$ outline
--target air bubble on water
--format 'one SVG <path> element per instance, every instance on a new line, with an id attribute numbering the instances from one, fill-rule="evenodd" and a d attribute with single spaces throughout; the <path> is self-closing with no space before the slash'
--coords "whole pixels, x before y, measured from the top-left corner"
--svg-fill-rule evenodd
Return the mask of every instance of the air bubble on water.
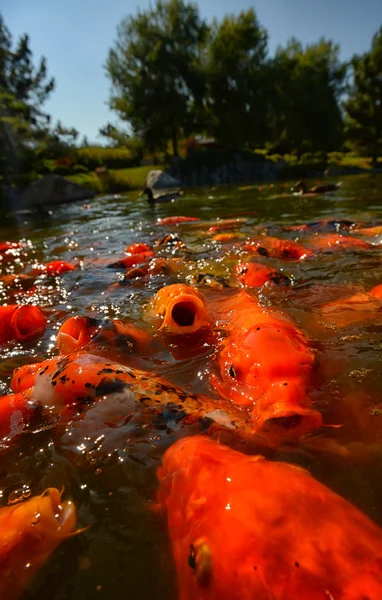
<path id="1" fill-rule="evenodd" d="M 99 475 L 102 474 L 102 470 L 101 468 L 97 468 L 95 471 L 95 475 Z"/>

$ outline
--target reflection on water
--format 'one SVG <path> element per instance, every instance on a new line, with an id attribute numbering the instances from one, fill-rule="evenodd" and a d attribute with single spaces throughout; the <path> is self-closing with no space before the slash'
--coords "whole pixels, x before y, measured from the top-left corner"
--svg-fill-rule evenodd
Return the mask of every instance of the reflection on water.
<path id="1" fill-rule="evenodd" d="M 1 346 L 0 385 L 4 393 L 14 367 L 54 355 L 56 329 L 72 314 L 125 319 L 148 330 L 144 309 L 152 295 L 165 284 L 208 273 L 231 280 L 237 257 L 225 254 L 224 246 L 193 222 L 164 228 L 155 219 L 173 215 L 197 216 L 204 220 L 245 217 L 238 230 L 245 237 L 267 231 L 272 235 L 308 243 L 310 232 L 282 231 L 280 227 L 335 217 L 372 225 L 381 222 L 382 177 L 360 176 L 346 179 L 336 196 L 294 197 L 288 193 L 290 183 L 248 187 L 240 189 L 222 187 L 190 192 L 173 204 L 149 206 L 133 192 L 125 197 L 101 197 L 84 206 L 80 203 L 53 208 L 51 216 L 20 216 L 0 229 L 0 240 L 24 240 L 26 246 L 19 259 L 3 266 L 3 273 L 25 273 L 38 263 L 61 259 L 80 267 L 53 280 L 41 276 L 32 290 L 15 290 L 12 300 L 47 307 L 49 322 L 45 336 L 38 342 Z M 48 598 L 52 600 L 105 597 L 114 598 L 122 592 L 132 600 L 176 598 L 175 578 L 165 524 L 150 507 L 157 486 L 155 474 L 163 452 L 177 437 L 202 431 L 207 423 L 192 423 L 181 426 L 170 418 L 161 422 L 105 425 L 98 436 L 90 435 L 95 422 L 107 421 L 94 409 L 93 417 L 76 424 L 21 437 L 1 459 L 0 487 L 3 502 L 26 486 L 34 495 L 49 487 L 65 488 L 65 496 L 74 500 L 79 510 L 79 526 L 92 525 L 87 531 L 63 544 L 35 581 L 27 596 L 29 600 Z M 343 425 L 339 428 L 330 427 L 309 445 L 269 451 L 269 458 L 295 462 L 309 469 L 321 481 L 351 501 L 382 525 L 382 482 L 380 463 L 382 452 L 381 382 L 382 319 L 365 320 L 341 328 L 321 320 L 319 307 L 326 302 L 367 290 L 382 282 L 381 250 L 324 253 L 304 262 L 286 262 L 262 257 L 260 261 L 278 269 L 294 281 L 292 288 L 263 289 L 259 297 L 264 306 L 280 307 L 313 337 L 322 376 L 312 396 L 322 412 L 326 425 Z M 194 354 L 161 345 L 159 339 L 153 355 L 133 359 L 122 353 L 113 358 L 156 373 L 193 392 L 212 394 L 209 375 L 214 349 L 209 340 Z M 106 266 L 124 257 L 124 248 L 135 241 L 153 243 L 169 231 L 177 232 L 187 248 L 170 247 L 162 256 L 180 258 L 183 266 L 180 270 L 128 281 L 122 286 L 115 286 L 124 274 Z M 229 435 L 228 444 L 253 452 Z M 205 289 L 206 297 L 212 301 L 219 291 Z M 347 460 L 337 447 L 348 449 L 351 458 Z M 9 292 L 1 291 L 2 299 L 10 304 Z M 382 241 L 380 237 L 362 238 L 375 243 Z"/>

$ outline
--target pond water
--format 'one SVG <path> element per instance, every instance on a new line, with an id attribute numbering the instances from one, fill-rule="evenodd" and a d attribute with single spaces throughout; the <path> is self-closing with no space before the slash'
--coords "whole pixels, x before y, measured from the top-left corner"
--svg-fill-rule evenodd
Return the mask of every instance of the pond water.
<path id="1" fill-rule="evenodd" d="M 0 227 L 0 240 L 24 241 L 25 247 L 16 261 L 4 263 L 1 273 L 29 273 L 35 264 L 60 259 L 75 265 L 77 269 L 53 278 L 40 277 L 31 291 L 0 289 L 2 304 L 16 302 L 44 306 L 49 322 L 43 338 L 21 344 L 11 342 L 1 345 L 0 390 L 6 395 L 13 368 L 55 356 L 55 336 L 60 325 L 71 315 L 85 315 L 99 319 L 116 318 L 133 323 L 153 335 L 155 352 L 138 357 L 118 349 L 112 357 L 122 363 L 156 373 L 189 391 L 217 396 L 210 382 L 210 373 L 217 368 L 214 360 L 218 346 L 207 340 L 196 348 L 178 349 L 176 341 L 166 345 L 148 320 L 145 308 L 152 296 L 165 284 L 188 281 L 202 272 L 224 277 L 234 286 L 233 269 L 241 256 L 232 252 L 232 244 L 216 242 L 207 227 L 218 218 L 243 218 L 232 231 L 240 233 L 237 242 L 264 233 L 284 239 L 297 240 L 308 247 L 318 230 L 287 230 L 288 227 L 322 219 L 349 219 L 365 227 L 382 223 L 382 176 L 347 177 L 338 193 L 315 196 L 294 196 L 289 193 L 290 183 L 258 186 L 227 187 L 190 191 L 174 203 L 150 206 L 136 194 L 95 198 L 87 204 L 79 203 L 52 208 L 50 215 L 12 217 Z M 25 491 L 33 496 L 52 486 L 64 490 L 64 498 L 72 499 L 77 506 L 79 527 L 91 526 L 84 532 L 64 542 L 39 573 L 25 596 L 29 600 L 52 600 L 119 597 L 122 593 L 128 600 L 177 599 L 176 580 L 165 521 L 152 508 L 157 486 L 156 472 L 165 449 L 178 437 L 207 430 L 208 422 L 174 423 L 164 418 L 149 425 L 124 423 L 104 424 L 100 437 L 75 423 L 18 437 L 2 450 L 0 474 L 1 505 Z M 308 436 L 308 442 L 257 450 L 272 459 L 297 463 L 382 525 L 382 414 L 378 407 L 382 404 L 382 311 L 346 325 L 322 320 L 320 309 L 324 303 L 368 291 L 382 282 L 382 236 L 356 235 L 356 230 L 343 234 L 364 239 L 377 246 L 367 249 L 323 251 L 304 261 L 290 261 L 256 255 L 255 260 L 281 270 L 294 284 L 288 288 L 271 285 L 248 291 L 265 307 L 273 306 L 285 312 L 311 337 L 320 366 L 315 389 L 310 396 L 323 415 L 324 424 L 342 426 L 322 428 Z M 124 286 L 114 286 L 123 278 L 123 270 L 107 268 L 107 264 L 123 258 L 125 246 L 135 242 L 153 243 L 169 232 L 177 233 L 188 249 L 167 248 L 160 252 L 164 258 L 179 257 L 185 262 L 179 273 L 164 273 L 128 280 Z M 156 219 L 176 215 L 199 217 L 208 224 L 202 227 L 192 222 L 163 227 Z M 200 286 L 208 301 L 228 292 Z M 226 442 L 246 452 L 257 451 L 231 436 Z"/>

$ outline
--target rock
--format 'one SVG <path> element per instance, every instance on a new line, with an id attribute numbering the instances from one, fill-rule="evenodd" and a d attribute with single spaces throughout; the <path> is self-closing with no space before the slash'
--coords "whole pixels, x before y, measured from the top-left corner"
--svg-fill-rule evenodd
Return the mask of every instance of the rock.
<path id="1" fill-rule="evenodd" d="M 41 179 L 34 182 L 25 190 L 20 194 L 20 209 L 22 210 L 37 206 L 48 206 L 61 203 L 78 201 L 93 198 L 95 194 L 94 190 L 87 189 L 77 184 L 70 181 L 59 175 L 46 175 Z"/>
<path id="2" fill-rule="evenodd" d="M 160 170 L 150 170 L 146 178 L 145 188 L 146 186 L 154 190 L 165 189 L 171 189 L 178 188 L 182 185 L 180 180 Z"/>

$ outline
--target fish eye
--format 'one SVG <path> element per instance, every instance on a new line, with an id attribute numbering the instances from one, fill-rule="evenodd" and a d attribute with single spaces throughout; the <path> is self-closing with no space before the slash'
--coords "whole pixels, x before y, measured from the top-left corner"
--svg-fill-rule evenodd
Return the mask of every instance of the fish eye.
<path id="1" fill-rule="evenodd" d="M 200 538 L 190 545 L 190 552 L 187 560 L 188 564 L 193 570 L 198 583 L 202 585 L 207 585 L 210 579 L 212 570 L 211 553 L 210 549 L 204 538 Z"/>
<path id="2" fill-rule="evenodd" d="M 241 275 L 245 275 L 248 271 L 248 267 L 240 267 L 240 273 Z"/>
<path id="3" fill-rule="evenodd" d="M 229 368 L 229 374 L 233 379 L 236 378 L 236 371 L 233 365 L 231 364 Z"/>

